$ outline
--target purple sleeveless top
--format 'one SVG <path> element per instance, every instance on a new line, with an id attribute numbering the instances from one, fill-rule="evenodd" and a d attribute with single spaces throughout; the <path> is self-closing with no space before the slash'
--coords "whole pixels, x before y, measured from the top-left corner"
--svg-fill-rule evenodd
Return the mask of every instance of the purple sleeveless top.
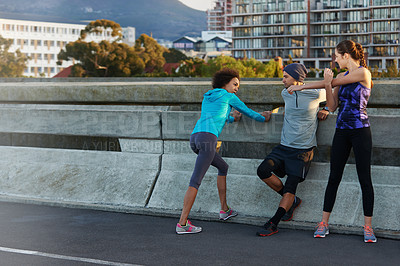
<path id="1" fill-rule="evenodd" d="M 336 128 L 341 129 L 355 129 L 359 128 L 370 127 L 370 123 L 368 117 L 366 109 L 369 97 L 370 97 L 371 89 L 364 86 L 358 82 L 349 84 L 342 85 L 339 90 L 338 96 L 340 104 L 338 115 L 337 117 Z M 346 75 L 350 72 L 346 72 L 345 75 Z"/>

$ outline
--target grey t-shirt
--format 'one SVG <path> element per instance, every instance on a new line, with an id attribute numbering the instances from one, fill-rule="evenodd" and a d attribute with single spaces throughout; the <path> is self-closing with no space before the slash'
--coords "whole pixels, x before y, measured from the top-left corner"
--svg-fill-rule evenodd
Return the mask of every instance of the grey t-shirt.
<path id="1" fill-rule="evenodd" d="M 326 93 L 324 89 L 309 89 L 301 91 L 297 91 L 290 95 L 285 88 L 281 94 L 285 103 L 285 109 L 284 122 L 281 135 L 281 145 L 299 149 L 307 149 L 317 145 L 316 136 L 316 132 L 318 124 L 317 115 L 320 103 L 326 101 Z"/>

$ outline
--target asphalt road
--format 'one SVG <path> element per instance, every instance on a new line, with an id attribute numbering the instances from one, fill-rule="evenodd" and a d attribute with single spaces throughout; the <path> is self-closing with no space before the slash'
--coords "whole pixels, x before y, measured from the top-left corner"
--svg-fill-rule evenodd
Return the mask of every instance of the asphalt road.
<path id="1" fill-rule="evenodd" d="M 75 209 L 14 203 L 0 202 L 0 266 L 43 265 L 326 265 L 400 265 L 400 241 L 380 238 L 377 243 L 363 243 L 363 236 L 332 234 L 323 239 L 314 239 L 312 231 L 280 229 L 279 233 L 269 237 L 256 237 L 257 227 L 240 224 L 221 222 L 192 221 L 194 225 L 202 226 L 204 231 L 200 234 L 188 235 L 175 235 L 176 218 L 157 217 L 82 209 Z"/>

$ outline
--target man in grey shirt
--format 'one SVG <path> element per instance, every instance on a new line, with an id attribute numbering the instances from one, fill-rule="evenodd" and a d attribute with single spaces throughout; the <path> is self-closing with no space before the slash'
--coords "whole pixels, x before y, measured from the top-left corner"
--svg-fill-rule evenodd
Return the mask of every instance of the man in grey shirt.
<path id="1" fill-rule="evenodd" d="M 283 82 L 285 87 L 281 94 L 285 103 L 285 112 L 280 145 L 276 146 L 260 165 L 256 171 L 261 180 L 282 196 L 278 209 L 274 216 L 264 224 L 263 228 L 258 231 L 256 235 L 263 236 L 269 236 L 278 232 L 277 225 L 281 220 L 288 221 L 292 219 L 294 209 L 300 205 L 301 199 L 295 195 L 298 184 L 305 180 L 308 171 L 313 157 L 313 151 L 316 145 L 316 132 L 318 124 L 317 118 L 325 120 L 329 112 L 325 110 L 318 111 L 320 103 L 326 101 L 325 89 L 321 89 L 298 91 L 290 95 L 286 89 L 292 85 L 301 85 L 308 72 L 303 64 L 294 63 L 286 66 L 283 70 Z M 282 178 L 287 175 L 287 179 L 284 186 L 278 177 Z"/>

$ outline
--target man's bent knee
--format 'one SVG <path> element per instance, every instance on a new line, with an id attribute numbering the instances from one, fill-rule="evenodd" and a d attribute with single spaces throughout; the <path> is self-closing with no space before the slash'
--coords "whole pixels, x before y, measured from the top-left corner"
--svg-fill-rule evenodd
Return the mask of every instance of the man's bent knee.
<path id="1" fill-rule="evenodd" d="M 257 174 L 259 178 L 263 180 L 264 179 L 269 178 L 272 176 L 272 172 L 274 168 L 274 161 L 273 161 L 270 159 L 266 160 L 264 160 L 259 166 L 257 170 Z"/>

